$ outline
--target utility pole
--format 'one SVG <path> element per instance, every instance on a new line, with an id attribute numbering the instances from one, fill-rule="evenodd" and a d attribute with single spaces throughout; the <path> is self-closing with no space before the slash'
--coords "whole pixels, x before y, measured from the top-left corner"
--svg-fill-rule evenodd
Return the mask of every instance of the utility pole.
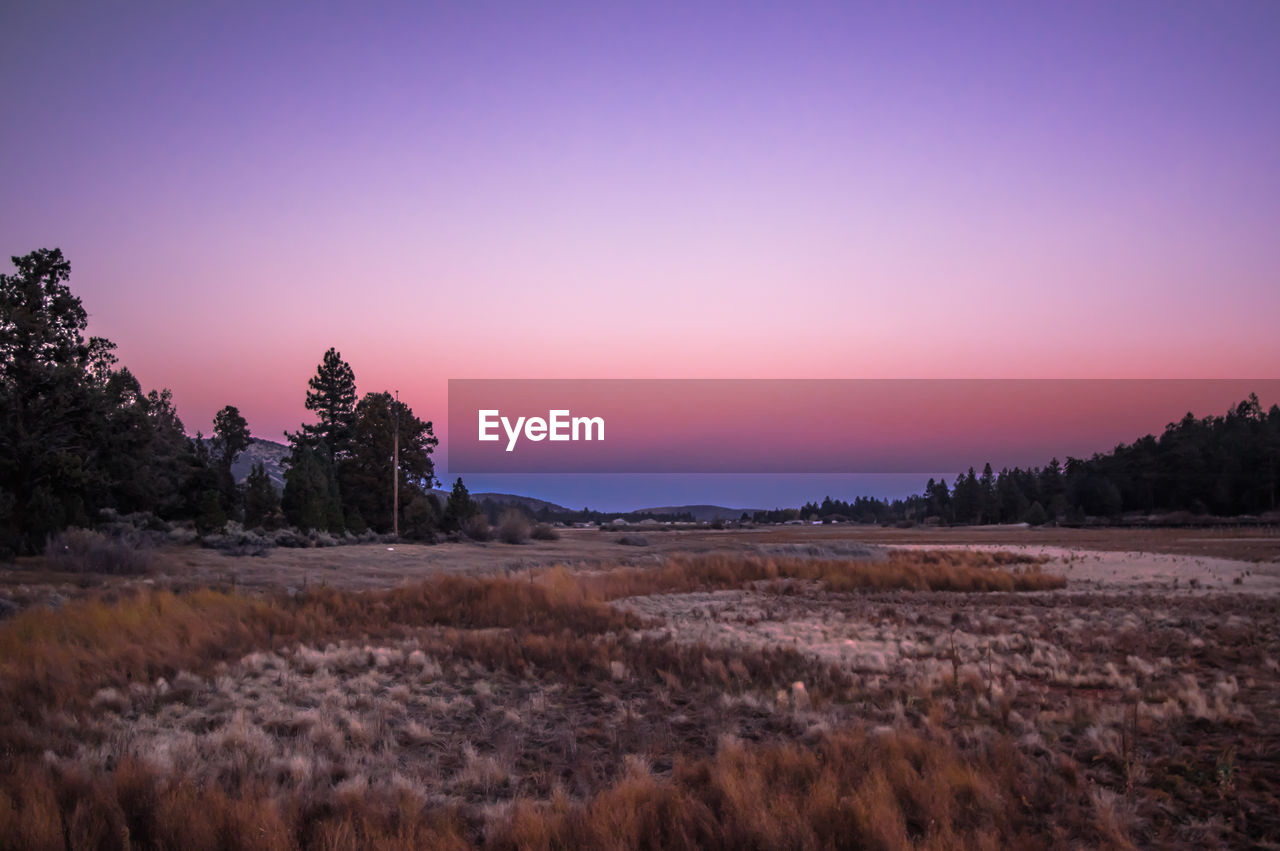
<path id="1" fill-rule="evenodd" d="M 395 391 L 394 413 L 393 418 L 394 422 L 393 455 L 392 473 L 393 477 L 393 535 L 398 539 L 398 507 L 399 503 L 398 492 L 399 468 L 398 470 L 399 452 L 398 440 L 399 432 L 399 411 L 398 390 Z"/>

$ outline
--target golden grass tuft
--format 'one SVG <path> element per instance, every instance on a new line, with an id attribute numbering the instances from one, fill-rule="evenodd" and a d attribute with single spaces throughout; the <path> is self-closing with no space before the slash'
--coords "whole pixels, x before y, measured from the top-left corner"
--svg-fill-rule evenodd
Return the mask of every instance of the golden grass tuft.
<path id="1" fill-rule="evenodd" d="M 975 592 L 1018 592 L 1052 590 L 1065 587 L 1066 579 L 1042 572 L 1040 560 L 1003 553 L 960 551 L 893 552 L 883 561 L 836 560 L 726 555 L 714 555 L 671 558 L 657 568 L 621 567 L 580 577 L 578 584 L 598 598 L 607 600 L 661 593 L 684 593 L 744 587 L 753 582 L 787 579 L 822 582 L 829 591 L 892 590 Z"/>

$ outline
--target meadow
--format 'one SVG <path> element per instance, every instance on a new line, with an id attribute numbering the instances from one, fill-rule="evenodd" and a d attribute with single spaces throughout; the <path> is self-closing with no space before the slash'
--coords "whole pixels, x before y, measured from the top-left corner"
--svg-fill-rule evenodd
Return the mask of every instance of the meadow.
<path id="1" fill-rule="evenodd" d="M 1269 532 L 1118 531 L 1107 545 L 1081 549 L 1063 529 L 1029 541 L 1021 530 L 922 531 L 784 528 L 647 534 L 644 546 L 621 545 L 613 532 L 581 531 L 526 545 L 356 546 L 233 557 L 191 547 L 159 548 L 142 576 L 73 573 L 35 557 L 5 571 L 0 591 L 16 612 L 0 623 L 0 848 L 776 848 L 1231 847 L 1280 843 L 1280 600 Z"/>

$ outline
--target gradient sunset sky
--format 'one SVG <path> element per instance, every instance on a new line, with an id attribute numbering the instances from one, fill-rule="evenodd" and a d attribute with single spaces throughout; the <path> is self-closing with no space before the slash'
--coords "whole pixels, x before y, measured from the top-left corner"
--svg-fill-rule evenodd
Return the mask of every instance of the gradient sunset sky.
<path id="1" fill-rule="evenodd" d="M 6 256 L 57 245 L 67 254 L 94 333 L 109 337 L 145 387 L 171 387 L 188 430 L 207 429 L 216 408 L 237 404 L 257 435 L 275 439 L 302 421 L 305 383 L 329 345 L 353 364 L 361 391 L 391 388 L 443 431 L 448 377 L 1272 377 L 1280 354 L 1280 2 L 814 3 L 69 3 L 16 1 L 0 9 L 0 88 L 7 126 L 0 139 L 0 250 Z M 645 501 L 733 500 L 733 485 L 690 485 L 638 495 L 544 480 L 523 488 L 576 504 Z"/>

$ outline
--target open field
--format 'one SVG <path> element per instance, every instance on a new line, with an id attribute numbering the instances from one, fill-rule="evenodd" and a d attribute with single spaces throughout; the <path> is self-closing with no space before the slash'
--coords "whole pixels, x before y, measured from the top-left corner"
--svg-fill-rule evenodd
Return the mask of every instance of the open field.
<path id="1" fill-rule="evenodd" d="M 1280 584 L 1275 561 L 1237 560 L 1275 537 L 1265 530 L 1124 532 L 1086 549 L 1100 532 L 1000 530 L 785 529 L 647 533 L 648 546 L 619 546 L 616 534 L 582 530 L 532 545 L 357 546 L 236 558 L 189 548 L 158 552 L 156 572 L 145 578 L 53 575 L 34 560 L 4 572 L 4 592 L 25 609 L 0 626 L 0 848 L 669 847 L 1275 847 L 1280 839 Z M 31 604 L 58 594 L 56 610 Z"/>

